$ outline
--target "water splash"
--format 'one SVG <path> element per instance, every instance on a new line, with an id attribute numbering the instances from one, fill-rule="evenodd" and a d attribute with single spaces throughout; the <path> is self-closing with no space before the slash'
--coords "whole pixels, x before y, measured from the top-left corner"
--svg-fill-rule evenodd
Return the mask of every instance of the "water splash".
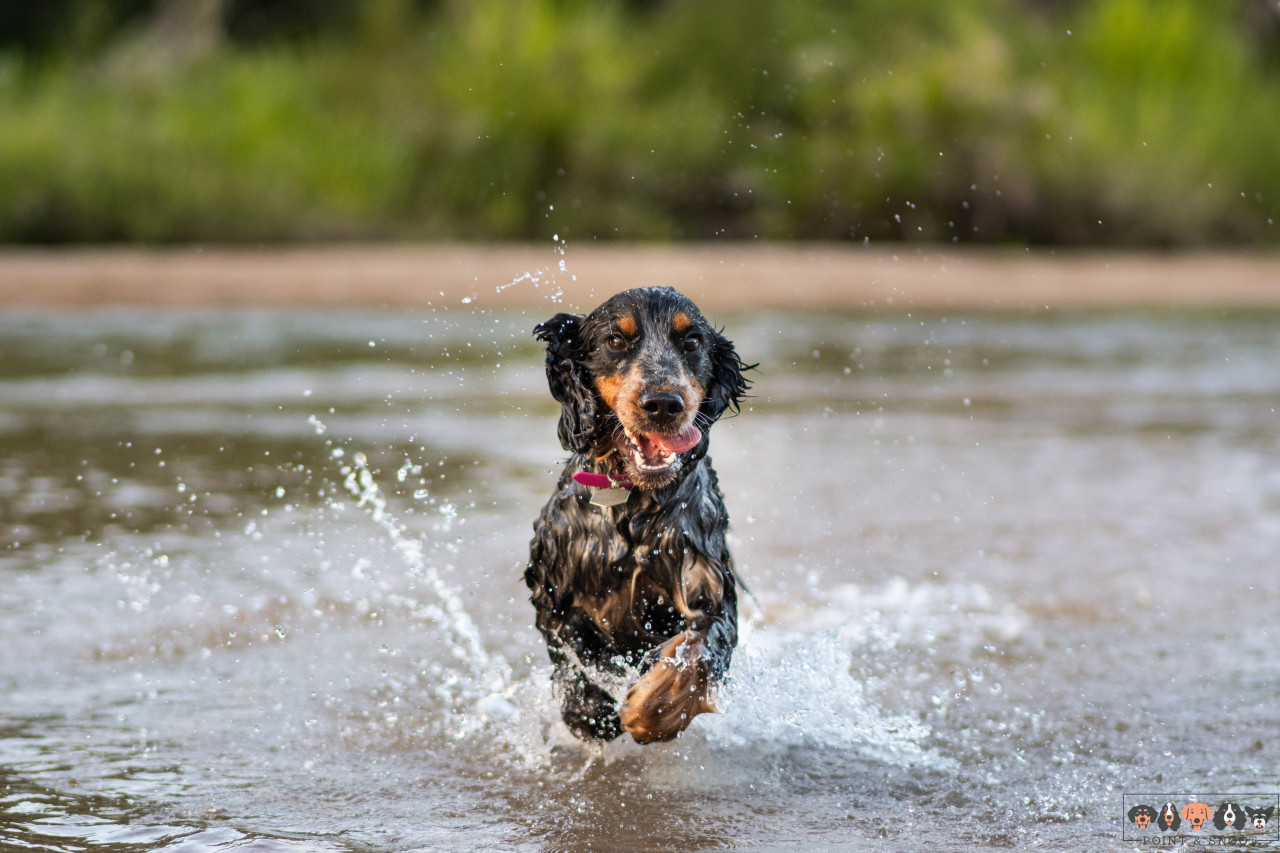
<path id="1" fill-rule="evenodd" d="M 853 673 L 853 660 L 862 649 L 852 634 L 825 632 L 811 636 L 747 623 L 743 625 L 741 644 L 735 656 L 732 676 L 721 695 L 726 707 L 726 725 L 708 727 L 708 738 L 724 748 L 768 744 L 773 751 L 798 747 L 845 751 L 866 759 L 902 766 L 928 764 L 935 767 L 948 764 L 945 758 L 928 754 L 922 745 L 931 733 L 929 727 L 908 716 L 885 713 L 867 698 L 863 684 Z"/>
<path id="2" fill-rule="evenodd" d="M 745 619 L 731 677 L 720 693 L 726 713 L 701 717 L 673 747 L 640 747 L 625 737 L 603 747 L 578 742 L 561 722 L 549 664 L 536 664 L 518 676 L 503 656 L 488 649 L 458 590 L 447 582 L 429 556 L 426 541 L 410 533 L 391 510 L 364 453 L 333 447 L 329 454 L 340 466 L 344 488 L 382 533 L 410 576 L 424 582 L 430 598 L 390 593 L 387 600 L 413 616 L 435 624 L 456 667 L 435 680 L 430 692 L 451 711 L 446 726 L 451 739 L 496 747 L 497 757 L 527 769 L 551 767 L 554 755 L 577 754 L 587 763 L 574 765 L 575 774 L 599 759 L 606 763 L 643 754 L 646 762 L 659 761 L 668 749 L 693 749 L 720 756 L 719 765 L 729 756 L 742 755 L 746 765 L 789 750 L 836 751 L 856 759 L 904 767 L 949 768 L 949 759 L 925 748 L 932 730 L 914 718 L 881 710 L 868 695 L 854 663 L 857 657 L 898 642 L 875 628 L 878 604 L 893 608 L 913 595 L 893 586 L 885 594 L 863 597 L 858 608 L 844 608 L 845 628 L 807 633 Z M 436 524 L 435 531 L 448 535 L 456 513 L 444 510 Z M 415 466 L 407 461 L 395 475 L 403 483 Z M 898 630 L 911 633 L 916 626 L 899 621 Z M 317 434 L 324 434 L 323 424 L 312 418 Z M 619 696 L 627 685 L 617 684 Z"/>
<path id="3" fill-rule="evenodd" d="M 510 716 L 516 711 L 509 701 L 513 681 L 510 668 L 506 661 L 487 650 L 480 632 L 464 605 L 457 590 L 445 581 L 427 556 L 426 542 L 408 532 L 404 524 L 390 511 L 388 502 L 369 467 L 366 455 L 358 451 L 349 455 L 343 447 L 333 447 L 329 455 L 339 463 L 345 489 L 383 532 L 394 553 L 401 558 L 409 576 L 425 583 L 434 600 L 388 592 L 387 601 L 418 619 L 426 619 L 437 625 L 449 653 L 459 663 L 461 671 L 449 671 L 436 680 L 434 691 L 454 712 L 452 731 L 454 737 L 464 739 L 484 727 L 490 718 Z M 457 509 L 446 503 L 440 509 L 436 532 L 445 535 L 450 533 Z M 324 434 L 324 426 L 314 415 L 311 420 L 318 434 Z M 402 467 L 397 476 L 403 481 L 406 468 Z"/>
<path id="4" fill-rule="evenodd" d="M 540 267 L 531 272 L 524 272 L 505 285 L 497 285 L 494 292 L 501 293 L 523 282 L 530 282 L 536 290 L 544 283 L 556 285 L 556 274 Z M 566 244 L 557 233 L 552 239 L 555 246 L 555 252 L 559 257 L 556 268 L 560 274 L 568 274 L 570 281 L 577 281 L 577 274 L 569 274 L 565 257 Z M 558 303 L 563 299 L 564 293 L 562 287 L 557 286 L 555 290 L 549 294 L 549 300 L 554 303 Z"/>
<path id="5" fill-rule="evenodd" d="M 555 282 L 554 275 L 544 280 L 547 271 L 540 268 L 530 272 L 524 272 L 505 285 L 497 285 L 494 292 L 501 293 L 523 282 L 529 282 L 538 290 L 544 283 L 551 284 Z M 549 300 L 554 303 L 560 302 L 564 296 L 562 287 L 556 287 L 556 289 L 548 295 Z M 560 267 L 562 272 L 564 268 L 564 261 L 560 260 Z"/>

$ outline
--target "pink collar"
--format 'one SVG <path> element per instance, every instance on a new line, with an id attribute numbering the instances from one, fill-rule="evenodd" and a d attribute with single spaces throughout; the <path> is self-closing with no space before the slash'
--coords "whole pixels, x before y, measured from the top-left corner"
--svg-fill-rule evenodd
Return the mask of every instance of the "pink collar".
<path id="1" fill-rule="evenodd" d="M 572 475 L 573 481 L 583 485 L 595 488 L 619 488 L 630 489 L 634 487 L 633 483 L 624 475 L 611 475 L 601 474 L 585 471 L 579 471 Z"/>

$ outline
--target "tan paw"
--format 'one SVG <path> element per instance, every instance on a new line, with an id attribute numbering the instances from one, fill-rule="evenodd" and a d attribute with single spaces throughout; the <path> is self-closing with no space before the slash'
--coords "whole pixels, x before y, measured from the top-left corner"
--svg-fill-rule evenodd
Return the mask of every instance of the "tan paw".
<path id="1" fill-rule="evenodd" d="M 642 744 L 673 739 L 686 728 L 697 714 L 719 711 L 710 692 L 707 662 L 701 658 L 705 643 L 701 635 L 688 630 L 663 644 L 658 662 L 629 690 L 619 711 L 623 729 L 630 733 L 637 742 Z"/>

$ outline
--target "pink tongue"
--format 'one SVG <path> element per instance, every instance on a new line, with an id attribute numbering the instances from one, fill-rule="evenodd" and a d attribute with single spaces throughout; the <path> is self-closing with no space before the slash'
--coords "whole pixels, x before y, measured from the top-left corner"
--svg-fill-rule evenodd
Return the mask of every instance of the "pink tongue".
<path id="1" fill-rule="evenodd" d="M 653 433 L 643 435 L 646 442 L 655 446 L 664 454 L 682 453 L 696 446 L 701 439 L 702 435 L 699 429 L 691 424 L 687 429 L 675 436 L 671 436 Z"/>

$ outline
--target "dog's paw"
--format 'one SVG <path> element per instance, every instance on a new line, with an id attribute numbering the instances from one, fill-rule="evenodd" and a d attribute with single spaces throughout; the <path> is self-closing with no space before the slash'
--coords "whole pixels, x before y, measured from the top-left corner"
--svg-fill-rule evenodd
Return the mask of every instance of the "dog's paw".
<path id="1" fill-rule="evenodd" d="M 628 692 L 619 711 L 622 727 L 642 744 L 673 739 L 686 728 L 697 714 L 719 710 L 710 691 L 709 664 L 705 654 L 705 639 L 691 630 L 671 638 L 660 648 L 658 661 Z"/>

